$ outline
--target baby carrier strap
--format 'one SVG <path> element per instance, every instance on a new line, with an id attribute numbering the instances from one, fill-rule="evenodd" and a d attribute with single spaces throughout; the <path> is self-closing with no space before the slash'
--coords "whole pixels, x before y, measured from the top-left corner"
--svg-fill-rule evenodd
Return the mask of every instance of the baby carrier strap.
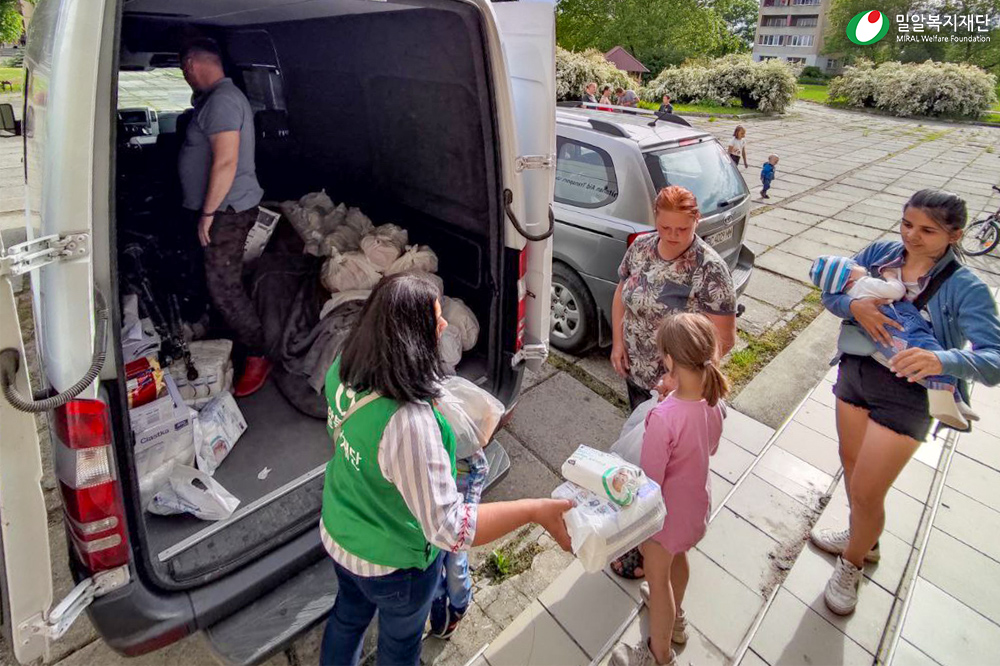
<path id="1" fill-rule="evenodd" d="M 958 261 L 952 258 L 943 268 L 930 278 L 929 282 L 913 301 L 914 307 L 918 310 L 923 310 L 931 299 L 936 293 L 947 279 L 957 271 L 960 266 Z"/>

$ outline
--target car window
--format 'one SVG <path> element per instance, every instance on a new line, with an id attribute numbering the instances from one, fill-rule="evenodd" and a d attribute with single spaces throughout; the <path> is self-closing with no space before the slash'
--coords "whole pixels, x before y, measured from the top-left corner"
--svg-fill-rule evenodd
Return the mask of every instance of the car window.
<path id="1" fill-rule="evenodd" d="M 557 161 L 554 198 L 556 202 L 587 208 L 595 208 L 608 205 L 618 197 L 618 185 L 611 157 L 607 152 L 595 146 L 569 139 L 557 137 Z"/>
<path id="2" fill-rule="evenodd" d="M 724 151 L 717 142 L 708 140 L 692 145 L 650 152 L 645 155 L 645 161 L 656 190 L 669 185 L 683 186 L 695 194 L 702 215 L 710 215 L 719 208 L 749 194 L 745 181 Z"/>

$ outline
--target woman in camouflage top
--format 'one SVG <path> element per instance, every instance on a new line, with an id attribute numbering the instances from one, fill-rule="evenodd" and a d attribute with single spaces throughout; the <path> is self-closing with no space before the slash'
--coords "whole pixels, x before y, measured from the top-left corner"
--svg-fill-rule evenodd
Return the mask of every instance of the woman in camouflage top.
<path id="1" fill-rule="evenodd" d="M 655 342 L 657 328 L 667 315 L 678 312 L 696 312 L 706 315 L 715 325 L 720 346 L 719 358 L 725 355 L 736 341 L 736 297 L 734 285 L 726 263 L 710 246 L 695 235 L 700 215 L 695 195 L 681 186 L 668 186 L 659 191 L 654 204 L 656 234 L 641 235 L 628 249 L 619 268 L 620 282 L 613 301 L 613 344 L 611 360 L 616 372 L 625 378 L 632 409 L 649 398 L 649 391 L 659 385 L 662 396 L 670 386 L 663 384 L 665 371 Z"/>

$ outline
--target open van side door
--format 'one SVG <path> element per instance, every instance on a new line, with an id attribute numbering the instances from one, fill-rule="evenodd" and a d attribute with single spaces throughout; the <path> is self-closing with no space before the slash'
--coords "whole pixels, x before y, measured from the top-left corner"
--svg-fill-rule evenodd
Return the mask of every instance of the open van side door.
<path id="1" fill-rule="evenodd" d="M 519 294 L 525 306 L 524 341 L 514 363 L 525 360 L 529 369 L 537 370 L 547 357 L 550 320 L 553 221 L 551 208 L 554 189 L 555 155 L 555 9 L 553 0 L 535 0 L 492 4 L 504 53 L 515 126 L 516 150 L 513 165 L 504 164 L 507 246 L 525 250 L 526 267 L 522 267 L 524 294 Z M 498 105 L 503 102 L 498 90 Z"/>

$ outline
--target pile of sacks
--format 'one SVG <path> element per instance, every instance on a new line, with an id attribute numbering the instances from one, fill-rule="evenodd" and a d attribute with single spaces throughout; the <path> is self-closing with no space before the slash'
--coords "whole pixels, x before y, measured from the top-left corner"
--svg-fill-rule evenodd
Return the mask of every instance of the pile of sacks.
<path id="1" fill-rule="evenodd" d="M 439 257 L 426 245 L 408 245 L 408 231 L 395 224 L 389 223 L 377 226 L 358 208 L 349 208 L 343 203 L 336 205 L 324 191 L 307 194 L 297 201 L 285 201 L 279 207 L 305 242 L 305 252 L 318 257 L 327 257 L 321 272 L 321 281 L 332 297 L 320 316 L 324 317 L 346 301 L 367 299 L 371 291 L 383 276 L 409 271 L 423 274 L 435 283 L 441 296 L 442 315 L 450 323 L 441 340 L 441 354 L 447 370 L 452 373 L 459 363 L 463 353 L 472 349 L 478 340 L 480 324 L 471 310 L 461 299 L 445 297 L 443 281 L 437 274 Z"/>

